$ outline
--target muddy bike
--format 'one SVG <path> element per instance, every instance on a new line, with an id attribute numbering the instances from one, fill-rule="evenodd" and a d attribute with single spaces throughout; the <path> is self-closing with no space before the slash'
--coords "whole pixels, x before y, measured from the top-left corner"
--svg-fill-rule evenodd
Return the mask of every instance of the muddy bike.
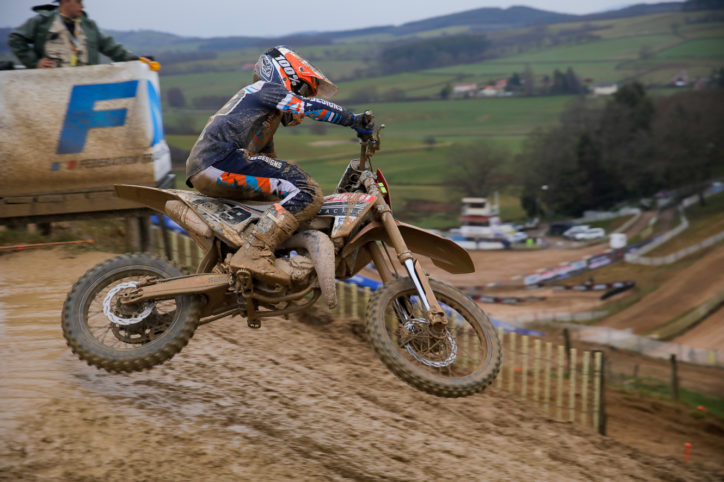
<path id="1" fill-rule="evenodd" d="M 240 233 L 263 213 L 270 204 L 238 202 L 204 196 L 195 192 L 128 185 L 115 185 L 117 195 L 153 208 L 181 225 L 205 253 L 194 274 L 185 275 L 167 261 L 147 254 L 123 255 L 100 264 L 83 275 L 70 290 L 62 311 L 63 334 L 74 353 L 91 365 L 113 372 L 138 371 L 162 364 L 183 349 L 198 326 L 232 314 L 244 317 L 251 328 L 260 328 L 263 319 L 309 309 L 321 298 L 330 309 L 337 305 L 336 280 L 348 279 L 372 263 L 383 284 L 371 295 L 364 320 L 369 340 L 383 363 L 399 378 L 422 391 L 445 397 L 468 396 L 485 388 L 498 375 L 501 359 L 501 347 L 492 323 L 476 303 L 454 287 L 428 277 L 416 257 L 427 256 L 436 266 L 456 275 L 475 271 L 469 253 L 450 240 L 395 219 L 391 208 L 390 189 L 381 171 L 372 168 L 371 159 L 381 145 L 379 128 L 374 137 L 361 142 L 360 157 L 349 162 L 334 193 L 326 197 L 320 211 L 275 251 L 277 266 L 291 276 L 289 285 L 268 285 L 248 270 L 231 268 L 229 261 L 241 244 Z"/>

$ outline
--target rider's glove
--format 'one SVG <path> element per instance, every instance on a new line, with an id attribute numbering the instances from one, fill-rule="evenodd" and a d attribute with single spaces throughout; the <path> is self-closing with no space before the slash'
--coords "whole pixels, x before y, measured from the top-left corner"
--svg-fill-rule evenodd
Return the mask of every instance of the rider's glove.
<path id="1" fill-rule="evenodd" d="M 357 132 L 357 137 L 364 141 L 368 140 L 372 137 L 374 130 L 375 126 L 374 121 L 374 117 L 369 113 L 364 113 L 360 114 L 354 114 L 353 123 L 351 127 Z"/>

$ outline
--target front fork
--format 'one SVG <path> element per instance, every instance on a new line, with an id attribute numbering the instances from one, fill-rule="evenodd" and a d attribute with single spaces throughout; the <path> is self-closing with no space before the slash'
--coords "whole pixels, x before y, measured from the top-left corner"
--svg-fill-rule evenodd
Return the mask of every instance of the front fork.
<path id="1" fill-rule="evenodd" d="M 432 332 L 441 335 L 445 332 L 447 321 L 430 285 L 428 277 L 418 262 L 407 247 L 393 216 L 390 208 L 384 200 L 372 176 L 368 176 L 363 180 L 368 193 L 376 196 L 375 207 L 379 217 L 383 224 L 399 261 L 405 268 L 415 287 L 425 311 L 425 316 L 430 325 Z M 381 247 L 373 243 L 367 246 L 374 263 L 378 269 L 382 281 L 386 283 L 394 278 L 384 258 Z"/>

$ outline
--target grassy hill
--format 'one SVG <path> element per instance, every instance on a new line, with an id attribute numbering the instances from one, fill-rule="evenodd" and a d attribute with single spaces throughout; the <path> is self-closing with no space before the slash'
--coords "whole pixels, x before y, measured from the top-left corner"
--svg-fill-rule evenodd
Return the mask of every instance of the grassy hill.
<path id="1" fill-rule="evenodd" d="M 724 65 L 724 20 L 709 12 L 669 12 L 630 17 L 600 18 L 497 31 L 488 35 L 498 56 L 480 62 L 370 78 L 363 75 L 374 65 L 374 52 L 386 44 L 378 42 L 307 46 L 298 48 L 337 81 L 340 90 L 335 100 L 355 110 L 371 108 L 380 122 L 386 123 L 383 148 L 375 160 L 392 184 L 395 207 L 405 214 L 419 198 L 450 204 L 459 196 L 443 183 L 444 173 L 458 143 L 484 139 L 515 154 L 528 134 L 536 128 L 553 124 L 573 96 L 553 96 L 442 100 L 439 93 L 445 86 L 461 82 L 475 82 L 481 84 L 530 69 L 538 85 L 556 69 L 563 71 L 571 67 L 581 79 L 589 79 L 589 85 L 605 82 L 641 81 L 651 88 L 665 88 L 681 71 L 686 71 L 691 79 L 709 75 L 712 69 Z M 343 165 L 356 154 L 356 146 L 343 142 L 352 138 L 346 130 L 331 126 L 321 129 L 309 120 L 300 127 L 280 130 L 277 135 L 280 156 L 297 161 L 319 180 L 327 193 L 335 186 Z M 256 59 L 258 47 L 220 52 L 218 59 L 196 61 L 197 65 L 237 65 L 234 71 L 162 75 L 162 89 L 177 87 L 183 91 L 189 104 L 202 95 L 220 96 L 220 102 L 251 80 L 251 73 L 239 67 Z M 184 125 L 192 131 L 186 136 L 169 136 L 170 143 L 188 150 L 213 109 L 174 109 L 164 105 L 166 125 Z M 503 197 L 505 212 L 522 217 L 514 185 Z M 458 219 L 437 215 L 418 221 L 430 227 L 453 227 Z M 366 32 L 369 41 L 375 35 L 389 35 L 389 31 Z M 587 32 L 590 36 L 576 40 L 570 32 Z"/>
<path id="2" fill-rule="evenodd" d="M 529 71 L 536 87 L 544 86 L 556 69 L 563 72 L 570 68 L 588 85 L 637 80 L 666 96 L 671 80 L 684 72 L 692 80 L 710 75 L 713 69 L 724 67 L 724 15 L 715 11 L 681 11 L 681 3 L 663 3 L 654 5 L 638 5 L 622 10 L 586 16 L 564 15 L 521 7 L 505 9 L 476 9 L 397 26 L 385 26 L 341 32 L 308 32 L 277 39 L 242 37 L 208 39 L 190 38 L 147 31 L 113 32 L 117 39 L 136 51 L 155 55 L 162 62 L 161 79 L 164 119 L 170 145 L 188 151 L 209 116 L 231 95 L 251 81 L 251 67 L 262 49 L 281 41 L 297 49 L 324 70 L 340 86 L 336 101 L 355 110 L 372 109 L 378 119 L 389 127 L 384 131 L 384 146 L 376 161 L 393 184 L 397 207 L 407 208 L 418 198 L 447 204 L 459 196 L 442 182 L 458 143 L 484 140 L 508 150 L 513 155 L 519 151 L 526 136 L 536 128 L 553 124 L 573 96 L 548 96 L 442 100 L 442 90 L 457 83 L 472 82 L 480 85 Z M 344 164 L 357 153 L 349 131 L 307 120 L 301 127 L 279 130 L 277 143 L 281 157 L 298 161 L 321 182 L 326 192 L 333 188 Z M 382 48 L 415 39 L 484 32 L 491 43 L 484 60 L 391 75 L 377 61 Z M 180 89 L 187 103 L 184 107 L 170 107 L 167 94 L 173 88 Z M 505 197 L 508 212 L 522 214 L 515 198 L 517 187 L 511 186 Z M 430 227 L 448 227 L 458 221 L 435 219 Z M 6 45 L 0 46 L 0 58 L 8 58 Z"/>

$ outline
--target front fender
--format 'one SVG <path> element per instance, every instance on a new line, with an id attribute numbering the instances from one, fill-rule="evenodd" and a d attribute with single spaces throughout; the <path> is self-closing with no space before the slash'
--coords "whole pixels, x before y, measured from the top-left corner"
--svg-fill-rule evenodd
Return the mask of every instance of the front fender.
<path id="1" fill-rule="evenodd" d="M 406 244 L 413 253 L 429 257 L 436 266 L 452 274 L 461 274 L 475 272 L 474 264 L 468 252 L 456 243 L 450 240 L 409 224 L 395 221 Z M 352 239 L 345 246 L 342 251 L 342 258 L 346 257 L 370 242 L 379 241 L 390 243 L 389 237 L 381 222 L 372 222 L 366 226 Z M 356 260 L 354 272 L 360 271 L 370 260 L 369 255 L 361 251 Z"/>

